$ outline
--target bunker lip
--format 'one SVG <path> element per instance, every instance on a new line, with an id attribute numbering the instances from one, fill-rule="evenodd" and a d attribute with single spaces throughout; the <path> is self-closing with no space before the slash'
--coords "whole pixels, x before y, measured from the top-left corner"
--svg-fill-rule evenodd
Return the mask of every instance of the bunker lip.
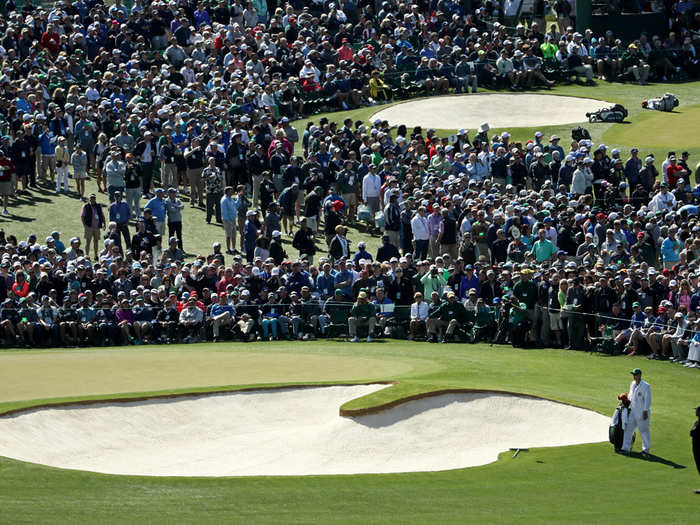
<path id="1" fill-rule="evenodd" d="M 586 113 L 595 111 L 612 104 L 608 101 L 566 95 L 519 93 L 512 94 L 492 93 L 478 93 L 467 95 L 453 95 L 415 99 L 403 102 L 381 109 L 370 117 L 370 121 L 377 119 L 386 120 L 393 125 L 419 126 L 440 129 L 453 129 L 466 128 L 473 131 L 483 123 L 488 123 L 492 129 L 541 126 L 543 127 L 587 122 Z"/>
<path id="2" fill-rule="evenodd" d="M 346 402 L 387 388 L 388 382 L 345 386 L 317 386 L 268 389 L 257 388 L 217 394 L 148 398 L 143 401 L 97 400 L 86 405 L 51 407 L 0 418 L 0 455 L 54 467 L 123 475 L 220 477 L 262 475 L 306 475 L 384 473 L 449 470 L 496 462 L 498 454 L 512 447 L 531 448 L 601 442 L 606 440 L 608 418 L 591 411 L 528 395 L 460 389 L 431 392 L 397 400 L 372 409 L 344 411 L 344 418 L 337 409 Z"/>
<path id="3" fill-rule="evenodd" d="M 396 381 L 368 381 L 370 382 L 299 383 L 284 385 L 267 386 L 263 385 L 242 387 L 224 388 L 209 390 L 200 390 L 194 389 L 190 391 L 161 394 L 126 396 L 115 395 L 114 397 L 108 394 L 103 397 L 62 401 L 41 402 L 4 411 L 0 411 L 0 420 L 5 418 L 46 409 L 60 409 L 74 406 L 78 408 L 93 405 L 126 404 L 132 402 L 145 402 L 159 400 L 177 400 L 181 398 L 189 398 L 260 391 L 264 392 L 272 392 L 293 389 L 300 389 L 319 388 L 335 386 L 380 385 L 392 386 L 399 383 Z"/>

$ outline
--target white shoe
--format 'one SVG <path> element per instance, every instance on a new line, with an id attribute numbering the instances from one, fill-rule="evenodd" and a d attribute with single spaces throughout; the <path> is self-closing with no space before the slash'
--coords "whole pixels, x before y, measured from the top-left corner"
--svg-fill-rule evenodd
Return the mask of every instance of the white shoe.
<path id="1" fill-rule="evenodd" d="M 371 341 L 372 343 L 372 340 L 370 336 L 368 335 L 366 339 L 366 342 L 370 343 Z"/>
<path id="2" fill-rule="evenodd" d="M 360 341 L 359 337 L 355 336 L 352 340 L 351 342 L 355 343 L 359 343 Z"/>

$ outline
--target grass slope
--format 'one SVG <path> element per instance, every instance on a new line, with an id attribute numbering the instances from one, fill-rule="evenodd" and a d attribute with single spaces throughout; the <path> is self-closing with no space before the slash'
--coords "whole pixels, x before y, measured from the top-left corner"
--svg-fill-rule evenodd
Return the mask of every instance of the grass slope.
<path id="1" fill-rule="evenodd" d="M 641 86 L 629 84 L 599 82 L 597 87 L 563 85 L 539 93 L 595 98 L 625 105 L 630 112 L 627 124 L 585 124 L 585 115 L 581 115 L 582 122 L 591 133 L 594 142 L 620 148 L 625 156 L 634 145 L 642 147 L 642 155 L 652 152 L 659 158 L 664 158 L 666 152 L 672 147 L 679 151 L 689 150 L 692 164 L 700 154 L 700 147 L 693 138 L 697 135 L 700 112 L 700 82 L 682 84 Z M 72 195 L 54 196 L 54 187 L 44 186 L 29 199 L 25 196 L 11 203 L 10 217 L 0 216 L 0 226 L 9 234 L 13 232 L 20 240 L 35 232 L 40 241 L 54 229 L 62 230 L 64 243 L 74 235 L 82 236 L 83 230 L 80 220 L 81 203 Z M 182 197 L 186 205 L 183 213 L 185 251 L 192 256 L 210 254 L 212 242 L 224 242 L 224 234 L 221 226 L 214 224 L 206 225 L 204 210 L 190 208 L 188 197 Z M 366 122 L 385 106 L 375 106 L 354 110 L 314 115 L 294 123 L 301 135 L 308 121 L 317 123 L 322 116 L 341 123 L 345 117 Z M 673 114 L 642 110 L 641 100 L 662 95 L 666 91 L 671 91 L 679 97 L 681 104 Z M 508 128 L 515 140 L 524 141 L 533 137 L 535 131 L 540 130 L 548 137 L 554 133 L 562 137 L 562 146 L 567 149 L 572 125 L 535 128 Z M 374 254 L 379 244 L 379 239 L 352 228 L 348 234 L 355 247 L 360 240 L 367 240 L 368 248 Z M 285 238 L 285 248 L 291 258 L 299 255 L 291 246 L 291 239 Z M 87 193 L 97 190 L 93 179 L 87 182 Z M 319 240 L 319 253 L 326 253 L 325 241 Z M 99 194 L 99 202 L 107 203 L 106 195 Z M 452 133 L 456 130 L 437 130 L 442 135 Z M 504 131 L 493 129 L 490 134 Z M 71 178 L 71 188 L 76 186 Z M 470 130 L 472 138 L 476 130 Z M 298 145 L 297 154 L 302 151 Z"/>
<path id="2" fill-rule="evenodd" d="M 504 389 L 539 395 L 586 407 L 608 414 L 616 406 L 615 394 L 628 389 L 630 367 L 641 366 L 653 389 L 652 426 L 652 451 L 665 461 L 650 462 L 615 455 L 607 443 L 558 448 L 533 449 L 514 458 L 506 451 L 496 463 L 481 467 L 442 472 L 389 475 L 226 478 L 157 478 L 102 475 L 49 468 L 0 458 L 0 504 L 4 523 L 211 523 L 232 522 L 277 523 L 547 523 L 617 523 L 633 515 L 637 523 L 695 523 L 698 500 L 691 490 L 700 485 L 690 452 L 688 432 L 698 400 L 700 380 L 697 372 L 639 358 L 609 358 L 582 353 L 551 350 L 527 351 L 481 345 L 436 345 L 396 342 L 367 345 L 330 344 L 321 341 L 294 346 L 302 370 L 310 356 L 377 358 L 403 364 L 405 373 L 398 372 L 399 385 L 347 403 L 346 408 L 371 406 L 415 393 L 454 387 Z M 201 345 L 187 348 L 200 358 L 209 351 L 248 359 L 251 352 L 269 357 L 270 363 L 287 354 L 287 345 Z M 191 377 L 172 378 L 172 390 L 194 383 L 205 385 L 216 375 L 215 369 L 192 371 Z M 47 392 L 68 371 L 37 370 L 36 382 L 45 382 Z M 259 367 L 249 369 L 245 384 L 269 380 L 265 361 L 259 356 Z M 131 351 L 134 361 L 159 382 L 164 378 L 156 362 L 138 361 L 138 351 Z M 341 381 L 344 375 L 317 368 L 317 381 Z M 14 399 L 13 390 L 0 382 L 0 400 Z M 182 349 L 163 348 L 164 355 L 181 353 Z M 293 363 L 288 367 L 291 378 L 299 371 Z M 345 378 L 357 377 L 350 368 Z"/>

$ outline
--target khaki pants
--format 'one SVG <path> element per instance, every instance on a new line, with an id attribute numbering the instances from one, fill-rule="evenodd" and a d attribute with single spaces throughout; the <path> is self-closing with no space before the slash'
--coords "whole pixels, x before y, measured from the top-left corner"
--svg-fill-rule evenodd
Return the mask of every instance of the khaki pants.
<path id="1" fill-rule="evenodd" d="M 387 230 L 385 230 L 384 233 L 389 236 L 390 243 L 396 247 L 399 248 L 400 244 L 400 240 L 399 231 Z"/>
<path id="2" fill-rule="evenodd" d="M 169 164 L 163 163 L 161 166 L 161 184 L 163 188 L 167 189 L 171 187 L 177 188 L 177 169 L 175 164 Z"/>
<path id="3" fill-rule="evenodd" d="M 459 324 L 455 319 L 449 321 L 449 322 L 438 319 L 432 319 L 428 318 L 426 322 L 428 334 L 433 335 L 437 335 L 441 329 L 446 328 L 445 333 L 448 335 L 452 335 L 457 328 L 458 328 Z"/>
<path id="4" fill-rule="evenodd" d="M 39 175 L 40 175 L 40 179 L 44 179 L 47 169 L 49 172 L 49 174 L 52 180 L 54 179 L 56 172 L 56 160 L 54 155 L 45 155 L 41 154 L 41 163 Z"/>
<path id="5" fill-rule="evenodd" d="M 214 338 L 219 336 L 220 328 L 222 326 L 228 326 L 232 324 L 232 320 L 231 317 L 230 312 L 225 312 L 217 316 L 212 317 L 212 329 Z"/>
<path id="6" fill-rule="evenodd" d="M 237 321 L 237 325 L 240 329 L 242 334 L 247 335 L 245 336 L 251 335 L 255 324 L 254 320 L 251 319 L 247 320 L 240 319 L 242 320 Z"/>
<path id="7" fill-rule="evenodd" d="M 440 255 L 439 250 L 439 244 L 437 238 L 435 238 L 431 237 L 429 240 L 429 244 L 428 255 L 433 261 L 436 257 Z"/>
<path id="8" fill-rule="evenodd" d="M 455 244 L 441 244 L 440 247 L 440 255 L 449 254 L 450 256 L 452 261 L 456 260 L 457 258 L 457 245 Z"/>
<path id="9" fill-rule="evenodd" d="M 363 326 L 368 326 L 368 333 L 371 335 L 373 332 L 375 327 L 376 319 L 375 317 L 370 317 L 365 320 L 361 320 L 357 318 L 353 317 L 349 317 L 348 322 L 349 332 L 350 336 L 355 337 L 357 333 L 357 328 Z"/>
<path id="10" fill-rule="evenodd" d="M 187 174 L 191 190 L 191 206 L 196 202 L 198 202 L 200 206 L 203 205 L 204 191 L 204 182 L 202 179 L 202 168 L 197 168 L 193 169 L 188 169 Z"/>

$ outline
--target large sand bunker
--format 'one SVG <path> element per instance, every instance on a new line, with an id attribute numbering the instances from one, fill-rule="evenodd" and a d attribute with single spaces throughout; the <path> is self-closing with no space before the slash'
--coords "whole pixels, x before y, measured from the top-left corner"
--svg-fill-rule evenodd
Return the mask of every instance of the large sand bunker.
<path id="1" fill-rule="evenodd" d="M 448 129 L 468 129 L 473 130 L 486 122 L 493 128 L 548 126 L 587 121 L 586 114 L 611 105 L 607 102 L 593 99 L 543 94 L 472 94 L 457 96 L 446 96 L 415 100 L 394 105 L 375 113 L 370 120 L 379 119 L 386 120 L 392 125 L 404 124 L 411 127 L 420 125 L 427 128 Z"/>
<path id="2" fill-rule="evenodd" d="M 377 413 L 353 418 L 339 417 L 339 407 L 347 401 L 380 390 L 387 385 L 358 385 L 258 391 L 133 402 L 107 403 L 39 409 L 0 418 L 0 455 L 50 466 L 107 473 L 164 476 L 210 476 L 380 473 L 442 470 L 480 465 L 495 461 L 499 453 L 511 447 L 545 447 L 605 441 L 609 418 L 590 411 L 541 399 L 497 393 L 444 394 L 410 401 Z"/>

